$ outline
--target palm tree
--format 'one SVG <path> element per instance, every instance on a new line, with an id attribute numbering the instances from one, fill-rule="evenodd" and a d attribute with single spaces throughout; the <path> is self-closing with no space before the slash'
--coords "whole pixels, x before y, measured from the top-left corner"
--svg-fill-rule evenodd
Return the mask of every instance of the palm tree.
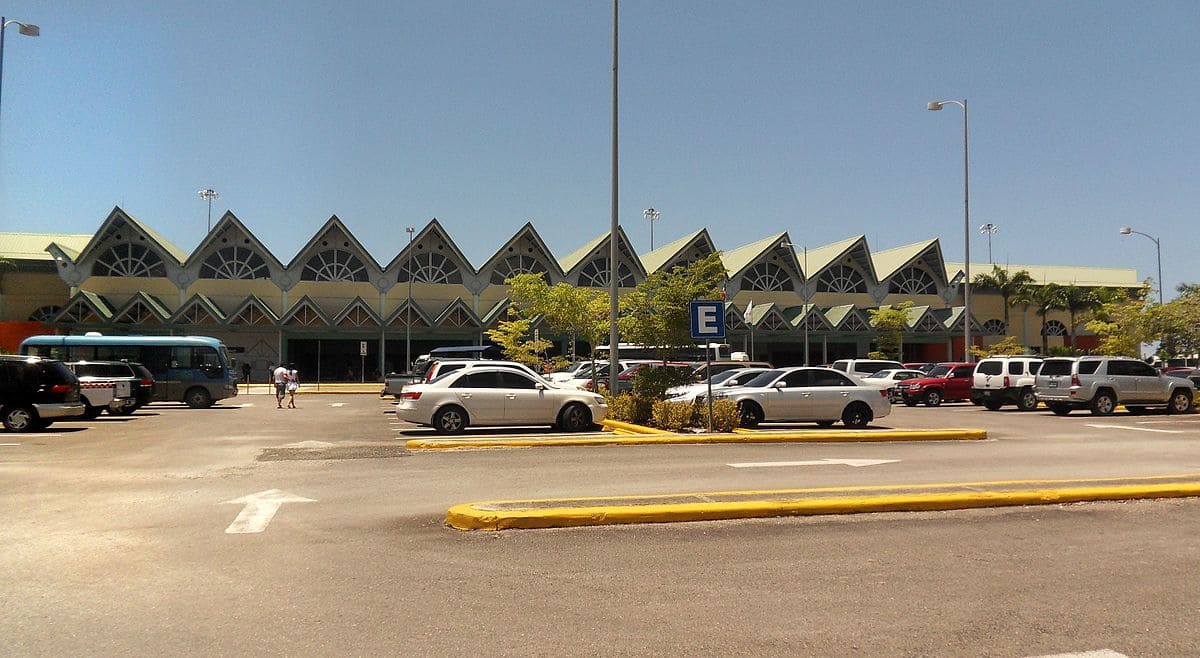
<path id="1" fill-rule="evenodd" d="M 1016 302 L 1026 304 L 1035 308 L 1036 314 L 1042 317 L 1041 330 L 1041 354 L 1048 354 L 1047 318 L 1049 311 L 1065 308 L 1061 286 L 1053 283 L 1049 283 L 1039 286 L 1028 286 L 1016 296 Z"/>
<path id="2" fill-rule="evenodd" d="M 1098 309 L 1102 306 L 1101 297 L 1091 288 L 1081 288 L 1073 284 L 1060 288 L 1059 292 L 1062 309 L 1067 311 L 1070 322 L 1068 326 L 1071 350 L 1075 352 L 1076 344 L 1075 335 L 1078 315 L 1089 313 Z"/>
<path id="3" fill-rule="evenodd" d="M 1023 291 L 1036 282 L 1027 270 L 1021 270 L 1011 274 L 997 265 L 993 265 L 992 273 L 981 273 L 975 276 L 972 285 L 978 288 L 998 293 L 1002 297 L 1005 329 L 1006 334 L 1011 334 L 1009 320 L 1009 307 L 1020 303 L 1017 299 Z"/>

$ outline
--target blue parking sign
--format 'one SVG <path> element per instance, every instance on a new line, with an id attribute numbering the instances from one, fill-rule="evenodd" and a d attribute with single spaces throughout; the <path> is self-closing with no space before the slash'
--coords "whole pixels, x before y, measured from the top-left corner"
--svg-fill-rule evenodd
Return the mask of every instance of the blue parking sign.
<path id="1" fill-rule="evenodd" d="M 714 300 L 712 301 L 694 301 L 690 303 L 690 328 L 691 338 L 697 340 L 719 338 L 725 338 L 725 331 L 724 302 Z"/>

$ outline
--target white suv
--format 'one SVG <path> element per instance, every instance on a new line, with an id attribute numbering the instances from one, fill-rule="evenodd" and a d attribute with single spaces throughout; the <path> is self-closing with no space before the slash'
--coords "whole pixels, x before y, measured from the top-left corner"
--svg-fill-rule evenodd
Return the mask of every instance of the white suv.
<path id="1" fill-rule="evenodd" d="M 997 355 L 982 359 L 976 365 L 973 375 L 971 394 L 971 401 L 976 404 L 981 404 L 991 411 L 999 410 L 1004 404 L 1015 404 L 1021 411 L 1031 411 L 1036 409 L 1038 400 L 1035 394 L 1035 378 L 1042 363 L 1042 357 L 1027 355 L 1012 356 L 1004 355 Z"/>

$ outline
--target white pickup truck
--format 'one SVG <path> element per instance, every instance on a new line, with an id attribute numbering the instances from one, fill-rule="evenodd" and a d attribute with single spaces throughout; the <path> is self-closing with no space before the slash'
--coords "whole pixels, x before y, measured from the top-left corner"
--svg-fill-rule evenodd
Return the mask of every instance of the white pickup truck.
<path id="1" fill-rule="evenodd" d="M 126 408 L 136 405 L 136 394 L 137 379 L 130 376 L 130 370 L 127 364 L 120 362 L 90 361 L 66 363 L 76 374 L 80 383 L 80 397 L 85 406 L 85 418 L 94 419 L 107 409 L 111 415 L 120 415 Z"/>

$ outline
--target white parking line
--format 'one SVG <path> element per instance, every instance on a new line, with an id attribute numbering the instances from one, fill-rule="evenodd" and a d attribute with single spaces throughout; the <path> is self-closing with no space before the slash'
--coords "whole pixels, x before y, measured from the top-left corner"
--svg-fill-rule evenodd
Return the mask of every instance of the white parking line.
<path id="1" fill-rule="evenodd" d="M 22 444 L 18 443 L 0 443 L 0 446 L 19 446 Z"/>
<path id="2" fill-rule="evenodd" d="M 1182 430 L 1167 430 L 1121 425 L 1099 424 L 1087 424 L 1088 427 L 1103 429 L 1119 429 L 1158 433 L 1186 433 Z"/>

